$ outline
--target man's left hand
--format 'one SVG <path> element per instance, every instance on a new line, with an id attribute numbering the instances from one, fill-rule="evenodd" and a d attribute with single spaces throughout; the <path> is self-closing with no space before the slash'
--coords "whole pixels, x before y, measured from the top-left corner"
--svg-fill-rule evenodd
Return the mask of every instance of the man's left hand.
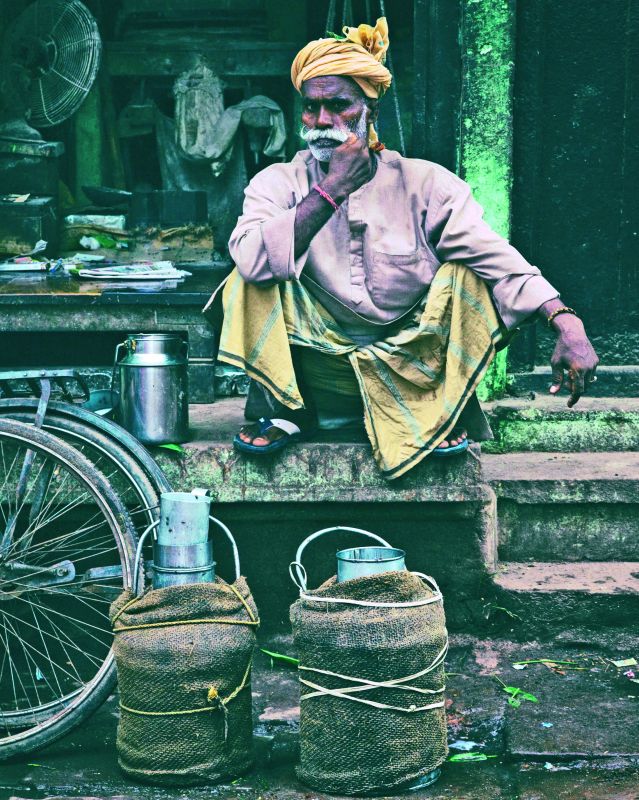
<path id="1" fill-rule="evenodd" d="M 567 314 L 563 314 L 555 317 L 552 323 L 559 335 L 551 361 L 552 371 L 552 384 L 549 392 L 554 395 L 560 391 L 565 379 L 564 372 L 567 378 L 567 387 L 571 393 L 567 403 L 568 407 L 574 406 L 590 384 L 596 382 L 596 370 L 599 360 L 587 336 L 582 321 L 575 316 Z"/>

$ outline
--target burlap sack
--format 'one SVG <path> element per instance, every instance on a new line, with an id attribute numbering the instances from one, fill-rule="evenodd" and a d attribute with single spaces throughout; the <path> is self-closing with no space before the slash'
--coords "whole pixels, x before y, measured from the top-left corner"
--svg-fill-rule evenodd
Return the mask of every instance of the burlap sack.
<path id="1" fill-rule="evenodd" d="M 120 767 L 131 778 L 153 783 L 184 786 L 233 778 L 248 770 L 252 764 L 252 732 L 250 670 L 258 617 L 257 610 L 246 581 L 242 576 L 231 586 L 218 577 L 215 582 L 175 586 L 149 591 L 136 601 L 130 592 L 125 592 L 112 604 L 110 612 L 115 634 L 114 646 L 120 693 L 120 719 L 116 738 Z"/>
<path id="2" fill-rule="evenodd" d="M 390 603 L 402 603 L 433 597 L 434 593 L 418 576 L 409 572 L 396 571 L 338 583 L 332 578 L 316 590 L 305 592 L 314 600 L 300 599 L 291 606 L 291 618 L 297 651 L 300 659 L 301 702 L 300 763 L 297 772 L 301 781 L 318 790 L 345 795 L 379 793 L 408 788 L 443 762 L 447 755 L 443 658 L 448 643 L 442 601 L 416 607 L 383 608 L 321 602 L 322 596 Z M 403 685 L 407 687 L 436 690 L 434 694 L 424 694 L 410 689 L 384 688 L 352 691 L 367 681 L 381 682 L 417 675 L 439 658 L 439 666 L 423 675 L 407 680 Z M 406 710 L 374 707 L 351 699 L 322 694 L 302 681 L 331 689 L 347 687 L 352 697 Z M 435 709 L 408 711 L 412 705 L 417 710 L 428 704 L 438 704 Z M 340 677 L 303 669 L 310 668 L 344 676 Z"/>

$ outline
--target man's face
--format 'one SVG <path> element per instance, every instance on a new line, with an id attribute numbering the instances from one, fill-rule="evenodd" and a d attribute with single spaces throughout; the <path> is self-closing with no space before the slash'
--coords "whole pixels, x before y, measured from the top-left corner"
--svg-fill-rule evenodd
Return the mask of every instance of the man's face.
<path id="1" fill-rule="evenodd" d="M 335 148 L 345 141 L 352 132 L 364 140 L 367 135 L 371 112 L 359 87 L 350 79 L 338 76 L 327 76 L 306 80 L 302 86 L 303 103 L 301 136 L 308 144 L 312 154 L 319 161 L 328 162 Z"/>

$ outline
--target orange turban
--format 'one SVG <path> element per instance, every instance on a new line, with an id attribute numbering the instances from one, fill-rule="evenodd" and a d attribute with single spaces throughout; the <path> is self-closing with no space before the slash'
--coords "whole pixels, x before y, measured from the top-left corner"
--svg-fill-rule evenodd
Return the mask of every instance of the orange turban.
<path id="1" fill-rule="evenodd" d="M 291 68 L 291 79 L 296 89 L 301 92 L 302 82 L 316 77 L 333 75 L 349 77 L 357 83 L 367 98 L 378 98 L 390 87 L 392 79 L 391 73 L 383 64 L 389 44 L 387 20 L 384 16 L 377 20 L 374 28 L 366 24 L 360 25 L 356 28 L 347 26 L 343 28 L 344 37 L 318 39 L 310 42 L 296 55 Z M 377 143 L 377 137 L 373 127 L 370 127 L 369 144 Z"/>

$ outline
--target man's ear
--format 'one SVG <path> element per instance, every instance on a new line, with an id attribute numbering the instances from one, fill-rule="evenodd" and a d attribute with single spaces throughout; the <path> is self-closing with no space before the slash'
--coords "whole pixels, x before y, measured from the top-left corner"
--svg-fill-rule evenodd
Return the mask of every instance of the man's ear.
<path id="1" fill-rule="evenodd" d="M 379 110 L 379 104 L 378 100 L 372 99 L 367 99 L 366 101 L 369 111 L 367 120 L 369 124 L 374 124 L 377 122 Z"/>

